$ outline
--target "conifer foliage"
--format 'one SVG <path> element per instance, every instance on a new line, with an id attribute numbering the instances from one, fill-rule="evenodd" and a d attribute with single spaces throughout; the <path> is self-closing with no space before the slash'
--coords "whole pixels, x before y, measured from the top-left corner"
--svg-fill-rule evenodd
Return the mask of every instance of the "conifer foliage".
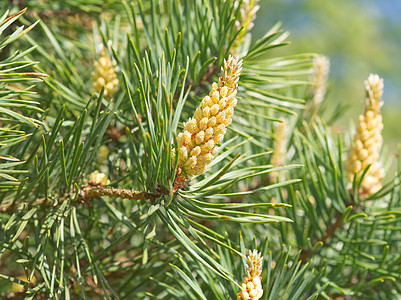
<path id="1" fill-rule="evenodd" d="M 381 113 L 383 82 L 378 75 L 370 75 L 366 82 L 366 107 L 353 136 L 353 129 L 334 134 L 327 121 L 339 116 L 324 110 L 330 63 L 327 57 L 311 54 L 299 54 L 283 57 L 275 49 L 287 45 L 287 34 L 277 24 L 258 40 L 252 37 L 252 28 L 259 6 L 256 0 L 155 1 L 99 0 L 13 1 L 0 0 L 0 295 L 6 299 L 363 299 L 390 299 L 401 297 L 400 266 L 401 163 L 395 174 L 385 174 L 381 161 L 382 121 Z"/>

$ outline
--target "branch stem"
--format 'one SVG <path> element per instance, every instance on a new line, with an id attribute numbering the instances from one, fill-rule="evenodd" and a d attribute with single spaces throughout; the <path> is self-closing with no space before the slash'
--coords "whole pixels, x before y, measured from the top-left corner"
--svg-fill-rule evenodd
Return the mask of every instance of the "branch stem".
<path id="1" fill-rule="evenodd" d="M 161 190 L 155 193 L 146 192 L 142 191 L 133 191 L 135 190 L 117 188 L 106 186 L 107 187 L 101 186 L 83 186 L 79 193 L 78 200 L 82 201 L 84 202 L 93 198 L 104 196 L 134 200 L 149 200 L 153 201 L 158 198 L 168 193 L 164 190 Z"/>

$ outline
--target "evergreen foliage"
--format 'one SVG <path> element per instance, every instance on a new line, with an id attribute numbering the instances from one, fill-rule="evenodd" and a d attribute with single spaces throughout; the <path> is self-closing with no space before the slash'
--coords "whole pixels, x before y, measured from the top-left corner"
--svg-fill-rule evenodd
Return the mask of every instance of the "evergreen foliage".
<path id="1" fill-rule="evenodd" d="M 361 193 L 361 185 L 371 165 L 364 166 L 349 180 L 345 161 L 351 147 L 352 132 L 334 132 L 332 124 L 340 115 L 339 111 L 329 114 L 324 111 L 329 62 L 319 55 L 306 54 L 278 57 L 270 50 L 287 45 L 287 34 L 277 24 L 258 40 L 252 39 L 251 28 L 258 8 L 257 1 L 190 0 L 142 1 L 108 0 L 30 1 L 26 3 L 0 0 L 0 295 L 7 299 L 243 299 L 400 299 L 400 246 L 401 215 L 400 164 L 396 173 L 369 194 Z M 190 117 L 196 119 L 206 98 L 213 100 L 214 91 L 219 101 L 230 95 L 236 100 L 235 113 L 224 111 L 224 136 L 210 163 L 202 165 L 202 172 L 184 173 L 177 150 L 184 145 L 180 132 L 192 133 L 188 126 Z M 233 61 L 235 66 L 233 81 L 228 78 Z M 327 63 L 319 67 L 317 61 Z"/>

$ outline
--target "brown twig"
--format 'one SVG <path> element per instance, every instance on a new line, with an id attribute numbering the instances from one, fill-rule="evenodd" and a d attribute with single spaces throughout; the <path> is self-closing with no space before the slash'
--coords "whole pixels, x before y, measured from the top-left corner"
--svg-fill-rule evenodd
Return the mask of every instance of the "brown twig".
<path id="1" fill-rule="evenodd" d="M 79 192 L 78 197 L 78 201 L 83 203 L 87 203 L 87 201 L 97 197 L 107 196 L 111 197 L 127 199 L 134 200 L 148 200 L 153 201 L 159 198 L 164 195 L 168 195 L 168 190 L 159 186 L 157 193 L 146 192 L 144 191 L 133 191 L 135 190 L 117 188 L 106 186 L 96 186 L 86 185 L 88 186 L 83 186 Z"/>
<path id="2" fill-rule="evenodd" d="M 128 189 L 123 189 L 106 186 L 96 185 L 83 185 L 78 194 L 78 202 L 84 203 L 90 205 L 90 200 L 97 197 L 105 196 L 135 200 L 147 200 L 154 201 L 164 195 L 170 194 L 166 188 L 158 186 L 155 193 L 140 191 L 136 191 Z M 30 207 L 41 205 L 43 209 L 47 207 L 54 206 L 53 201 L 46 197 L 42 197 L 28 203 L 23 201 L 22 202 L 1 204 L 0 207 L 0 212 L 12 213 L 16 211 L 21 204 L 26 204 Z M 60 204 L 68 198 L 73 199 L 75 195 L 71 193 L 65 195 L 58 200 L 58 204 Z"/>

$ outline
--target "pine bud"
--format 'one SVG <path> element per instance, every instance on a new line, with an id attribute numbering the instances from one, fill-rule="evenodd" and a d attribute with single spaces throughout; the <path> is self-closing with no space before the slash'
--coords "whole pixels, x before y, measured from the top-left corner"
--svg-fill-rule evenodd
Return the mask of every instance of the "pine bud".
<path id="1" fill-rule="evenodd" d="M 262 264 L 263 258 L 260 253 L 256 250 L 252 251 L 249 251 L 249 255 L 247 257 L 247 270 L 245 275 L 243 276 L 243 280 L 241 284 L 242 291 L 237 294 L 237 300 L 243 300 L 247 299 L 252 300 L 260 300 L 263 294 L 263 290 L 261 284 L 261 278 Z"/>
<path id="2" fill-rule="evenodd" d="M 353 146 L 351 146 L 351 152 L 348 156 L 347 165 L 346 167 L 349 175 L 349 181 L 352 182 L 355 174 L 360 177 L 367 165 L 371 165 L 364 177 L 361 183 L 361 194 L 372 195 L 382 188 L 381 181 L 385 175 L 382 167 L 378 160 L 382 142 L 381 132 L 383 128 L 382 117 L 380 113 L 380 108 L 382 104 L 381 99 L 383 91 L 383 80 L 377 75 L 371 73 L 365 83 L 366 93 L 367 97 L 366 102 L 366 109 L 364 115 L 360 115 L 358 119 L 359 123 L 354 139 Z"/>
<path id="3" fill-rule="evenodd" d="M 237 83 L 242 69 L 242 62 L 230 56 L 224 63 L 222 70 L 222 75 L 219 79 L 219 83 L 213 83 L 209 95 L 205 96 L 201 103 L 201 107 L 197 108 L 195 112 L 194 117 L 189 119 L 184 125 L 184 131 L 178 134 L 178 144 L 180 148 L 178 160 L 178 166 L 186 177 L 191 177 L 203 173 L 217 151 L 216 145 L 222 142 L 226 131 L 226 127 L 230 124 L 236 102 L 236 94 L 238 87 Z M 173 149 L 173 158 L 175 158 L 175 149 Z M 185 146 L 186 152 L 180 149 Z M 186 156 L 190 153 L 190 157 Z"/>
<path id="4" fill-rule="evenodd" d="M 89 185 L 96 186 L 102 186 L 107 185 L 111 182 L 110 181 L 105 173 L 100 173 L 96 170 L 90 174 L 89 181 L 88 180 Z"/>
<path id="5" fill-rule="evenodd" d="M 117 92 L 119 82 L 116 74 L 115 61 L 114 64 L 108 56 L 107 56 L 105 51 L 103 50 L 100 55 L 99 60 L 94 62 L 95 71 L 92 72 L 93 84 L 93 90 L 96 92 L 100 92 L 104 85 L 105 89 L 104 92 L 104 96 L 110 98 Z"/>

